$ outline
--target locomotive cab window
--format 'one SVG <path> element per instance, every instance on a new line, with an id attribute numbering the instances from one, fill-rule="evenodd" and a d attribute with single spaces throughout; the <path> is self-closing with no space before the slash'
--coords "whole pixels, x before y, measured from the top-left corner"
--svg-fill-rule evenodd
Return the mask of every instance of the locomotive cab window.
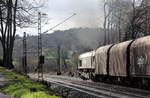
<path id="1" fill-rule="evenodd" d="M 82 60 L 79 60 L 79 66 L 82 66 Z"/>
<path id="2" fill-rule="evenodd" d="M 95 60 L 95 56 L 93 56 L 93 63 Z"/>

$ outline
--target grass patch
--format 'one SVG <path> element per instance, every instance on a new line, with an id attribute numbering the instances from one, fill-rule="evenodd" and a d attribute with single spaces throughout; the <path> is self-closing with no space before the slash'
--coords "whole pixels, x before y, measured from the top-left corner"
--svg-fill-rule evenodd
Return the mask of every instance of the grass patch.
<path id="1" fill-rule="evenodd" d="M 49 96 L 43 92 L 32 92 L 34 93 L 29 93 L 25 95 L 24 95 L 20 98 L 56 98 L 56 96 Z"/>
<path id="2" fill-rule="evenodd" d="M 50 56 L 45 56 L 45 59 L 56 59 L 58 57 Z"/>
<path id="3" fill-rule="evenodd" d="M 10 79 L 10 81 L 1 89 L 0 90 L 1 92 L 14 96 L 16 98 L 60 98 L 56 96 L 51 96 L 50 97 L 50 93 L 52 95 L 52 93 L 49 92 L 46 86 L 42 84 L 39 82 L 34 81 L 22 75 L 16 73 L 11 70 L 6 69 L 2 67 L 0 67 L 0 72 L 3 72 L 4 73 L 4 77 L 8 79 Z"/>

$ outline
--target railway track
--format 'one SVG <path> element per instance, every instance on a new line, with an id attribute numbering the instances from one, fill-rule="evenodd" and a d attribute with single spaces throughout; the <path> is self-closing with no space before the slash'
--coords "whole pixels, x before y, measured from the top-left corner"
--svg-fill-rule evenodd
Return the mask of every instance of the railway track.
<path id="1" fill-rule="evenodd" d="M 138 94 L 141 96 L 149 96 L 150 98 L 150 91 L 143 90 L 139 89 L 126 87 L 122 86 L 113 85 L 104 83 L 97 82 L 85 81 L 79 79 L 78 81 L 74 80 L 69 80 L 70 81 L 72 81 L 72 83 L 76 83 L 75 84 L 79 82 L 79 81 L 83 83 L 81 84 L 84 85 L 94 87 L 98 89 L 101 89 L 108 90 L 112 89 L 112 93 L 113 91 L 116 92 L 123 93 L 127 92 L 127 94 L 131 95 L 135 94 L 135 96 L 138 96 Z M 68 80 L 68 78 L 66 77 L 61 78 L 63 77 L 55 77 L 55 76 L 52 78 L 62 79 L 68 81 Z"/>
<path id="2" fill-rule="evenodd" d="M 45 74 L 44 77 L 44 81 L 65 87 L 81 92 L 91 95 L 94 97 L 105 98 L 150 98 L 150 92 L 148 91 L 136 89 L 124 87 L 118 86 L 107 84 L 101 83 L 97 83 L 89 81 L 84 81 L 80 79 L 68 77 L 60 76 L 51 76 L 47 74 Z M 29 76 L 32 78 L 37 79 L 37 75 L 30 74 Z"/>

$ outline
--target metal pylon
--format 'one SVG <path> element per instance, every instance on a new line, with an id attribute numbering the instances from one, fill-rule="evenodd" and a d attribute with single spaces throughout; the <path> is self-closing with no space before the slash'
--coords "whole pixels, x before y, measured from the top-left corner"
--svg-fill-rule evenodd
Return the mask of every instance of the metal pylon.
<path id="1" fill-rule="evenodd" d="M 40 56 L 42 56 L 42 40 L 41 27 L 41 14 L 39 11 L 38 16 L 38 69 L 37 67 L 38 73 L 38 78 L 39 80 L 43 80 L 43 64 L 40 63 Z"/>

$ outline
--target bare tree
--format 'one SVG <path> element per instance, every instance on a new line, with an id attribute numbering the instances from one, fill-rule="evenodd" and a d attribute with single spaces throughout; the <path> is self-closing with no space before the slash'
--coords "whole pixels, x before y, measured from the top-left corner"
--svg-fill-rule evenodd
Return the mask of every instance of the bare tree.
<path id="1" fill-rule="evenodd" d="M 133 0 L 132 3 L 132 11 L 131 9 L 129 17 L 130 21 L 130 22 L 126 30 L 126 34 L 125 38 L 126 40 L 131 39 L 135 39 L 142 36 L 148 35 L 150 31 L 149 26 L 150 28 L 149 23 L 150 25 L 150 1 L 148 0 L 143 0 L 140 2 L 141 3 L 137 5 L 136 2 L 137 4 L 136 0 Z"/>
<path id="2" fill-rule="evenodd" d="M 108 44 L 109 42 L 109 35 L 110 21 L 110 17 L 109 17 L 111 13 L 111 9 L 109 7 L 109 0 L 105 0 L 104 3 L 104 25 L 103 23 L 104 29 L 104 45 Z"/>
<path id="3" fill-rule="evenodd" d="M 106 39 L 107 41 L 106 37 L 106 33 L 108 32 L 106 30 L 107 26 L 106 28 L 107 24 L 107 18 L 108 16 L 106 12 L 107 3 L 106 0 L 105 0 L 104 5 L 104 46 L 106 43 Z"/>
<path id="4" fill-rule="evenodd" d="M 13 68 L 12 61 L 12 55 L 14 42 L 15 38 L 16 30 L 16 19 L 17 3 L 19 1 L 15 0 L 17 1 L 7 0 L 2 1 L 0 3 L 1 3 L 0 10 L 1 30 L 1 34 L 0 38 L 3 48 L 3 65 L 10 68 Z"/>
<path id="5" fill-rule="evenodd" d="M 28 23 L 28 24 L 33 23 L 32 18 L 33 20 L 33 16 L 31 16 L 30 12 L 34 12 L 36 8 L 37 7 L 32 6 L 32 4 L 27 3 L 30 1 L 24 0 L 1 0 L 0 3 L 0 35 L 1 33 L 0 38 L 0 40 L 2 44 L 3 52 L 3 66 L 10 68 L 13 68 L 13 64 L 12 61 L 13 61 L 12 57 L 14 44 L 16 32 L 16 27 L 19 26 L 23 26 L 23 24 Z"/>
<path id="6" fill-rule="evenodd" d="M 126 14 L 128 10 L 129 9 L 130 9 L 131 2 L 127 0 L 105 0 L 104 5 L 104 23 L 105 39 L 105 43 L 108 44 L 116 42 L 121 42 L 123 39 L 123 35 L 125 34 L 123 34 L 125 23 L 127 24 L 126 17 L 127 15 Z M 115 37 L 114 35 L 115 33 Z M 117 35 L 119 36 L 116 36 Z"/>

